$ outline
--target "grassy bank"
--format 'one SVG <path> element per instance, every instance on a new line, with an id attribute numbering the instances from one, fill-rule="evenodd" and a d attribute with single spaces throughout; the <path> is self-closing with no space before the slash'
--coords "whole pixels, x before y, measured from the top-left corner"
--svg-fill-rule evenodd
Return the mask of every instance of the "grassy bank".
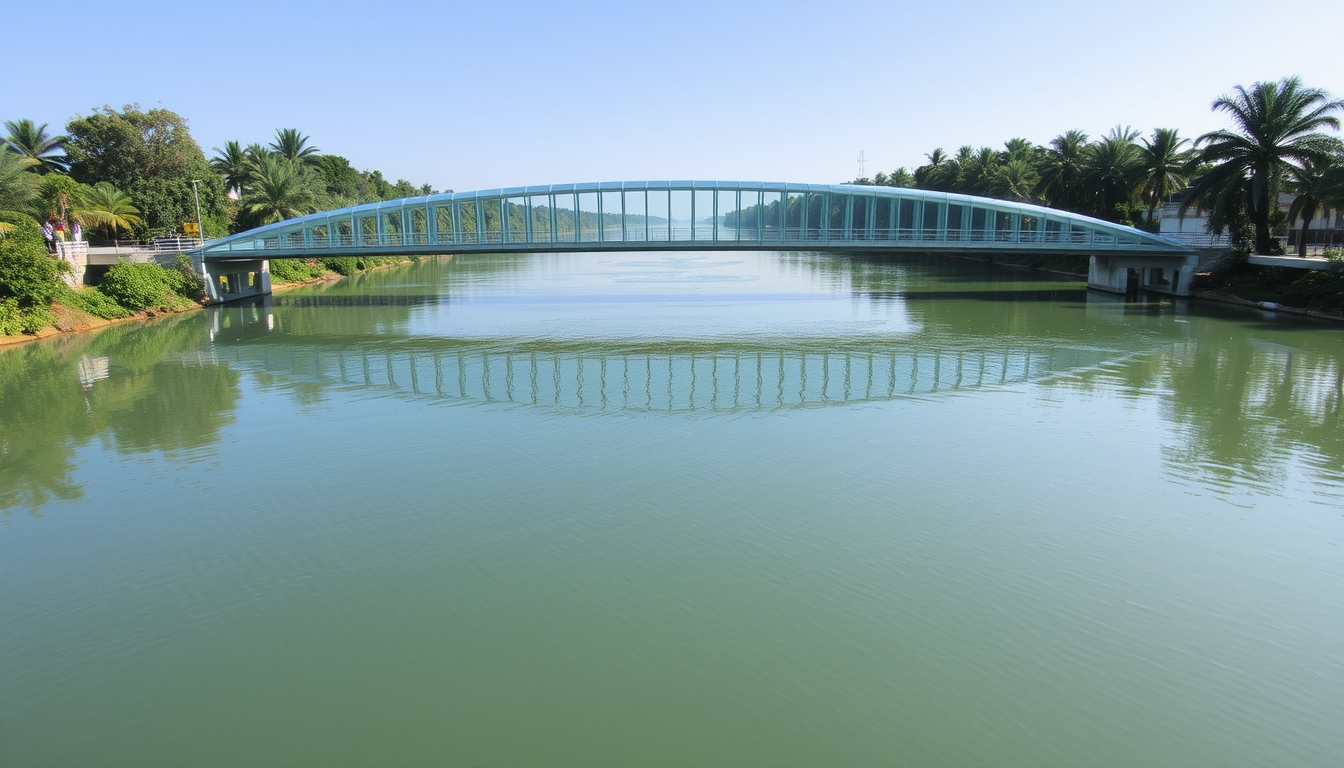
<path id="1" fill-rule="evenodd" d="M 1229 297 L 1255 303 L 1271 302 L 1287 307 L 1344 319 L 1344 264 L 1337 270 L 1318 271 L 1277 267 L 1257 266 L 1242 262 L 1197 278 L 1194 288 L 1200 294 L 1210 294 L 1214 297 Z"/>

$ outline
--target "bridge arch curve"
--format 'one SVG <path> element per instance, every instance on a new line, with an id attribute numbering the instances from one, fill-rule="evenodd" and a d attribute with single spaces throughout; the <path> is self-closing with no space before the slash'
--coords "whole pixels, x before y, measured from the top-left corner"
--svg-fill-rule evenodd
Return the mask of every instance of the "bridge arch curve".
<path id="1" fill-rule="evenodd" d="M 1085 216 L 1029 204 L 911 188 L 728 181 L 627 181 L 537 186 L 430 195 L 366 204 L 282 221 L 206 243 L 200 251 L 205 261 L 340 255 L 446 254 L 483 251 L 716 249 L 899 250 L 926 252 L 1021 250 L 1040 252 L 1185 255 L 1188 249 L 1149 233 Z"/>

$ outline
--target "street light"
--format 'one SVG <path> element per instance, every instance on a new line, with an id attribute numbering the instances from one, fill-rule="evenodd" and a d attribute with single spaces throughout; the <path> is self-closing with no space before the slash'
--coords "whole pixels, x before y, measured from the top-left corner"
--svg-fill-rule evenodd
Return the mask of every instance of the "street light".
<path id="1" fill-rule="evenodd" d="M 203 246 L 204 242 L 204 236 L 200 208 L 198 188 L 197 186 L 200 180 L 195 179 L 191 180 L 196 209 L 198 230 L 197 230 L 199 246 Z M 205 268 L 204 259 L 202 253 L 201 267 L 203 277 L 205 274 Z"/>

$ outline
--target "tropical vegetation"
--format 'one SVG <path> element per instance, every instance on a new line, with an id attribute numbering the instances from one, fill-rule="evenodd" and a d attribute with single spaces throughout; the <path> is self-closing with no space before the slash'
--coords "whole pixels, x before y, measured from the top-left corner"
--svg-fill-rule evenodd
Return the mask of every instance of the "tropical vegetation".
<path id="1" fill-rule="evenodd" d="M 1155 212 L 1164 202 L 1178 197 L 1181 216 L 1193 209 L 1206 212 L 1211 233 L 1228 233 L 1241 251 L 1268 254 L 1282 248 L 1280 238 L 1290 219 L 1301 219 L 1303 234 L 1319 212 L 1344 209 L 1344 146 L 1325 130 L 1339 130 L 1338 112 L 1344 109 L 1344 102 L 1321 90 L 1306 87 L 1296 77 L 1242 87 L 1213 101 L 1212 110 L 1230 116 L 1232 127 L 1188 139 L 1172 128 L 1157 128 L 1147 135 L 1120 125 L 1094 141 L 1083 130 L 1068 130 L 1041 147 L 1021 138 L 1007 140 L 1002 148 L 963 146 L 950 156 L 941 147 L 926 155 L 927 162 L 911 171 L 902 168 L 851 183 L 914 187 L 1037 203 L 1156 231 Z M 1285 216 L 1278 205 L 1280 191 L 1296 194 L 1296 202 Z M 1299 254 L 1305 254 L 1306 237 L 1299 237 Z"/>

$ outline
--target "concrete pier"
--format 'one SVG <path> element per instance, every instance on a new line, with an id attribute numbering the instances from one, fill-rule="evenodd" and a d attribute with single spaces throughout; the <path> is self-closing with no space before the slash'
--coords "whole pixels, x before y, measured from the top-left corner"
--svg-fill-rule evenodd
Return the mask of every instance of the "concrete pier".
<path id="1" fill-rule="evenodd" d="M 1124 295 L 1132 286 L 1148 291 L 1176 296 L 1189 296 L 1198 265 L 1198 255 L 1191 253 L 1183 255 L 1123 255 L 1119 254 L 1091 255 L 1089 263 L 1088 288 Z M 1131 270 L 1137 270 L 1138 280 L 1136 285 L 1130 286 Z"/>
<path id="2" fill-rule="evenodd" d="M 201 273 L 205 279 L 209 303 L 221 303 L 271 294 L 271 284 L 268 259 L 246 260 L 238 260 L 201 262 Z"/>

